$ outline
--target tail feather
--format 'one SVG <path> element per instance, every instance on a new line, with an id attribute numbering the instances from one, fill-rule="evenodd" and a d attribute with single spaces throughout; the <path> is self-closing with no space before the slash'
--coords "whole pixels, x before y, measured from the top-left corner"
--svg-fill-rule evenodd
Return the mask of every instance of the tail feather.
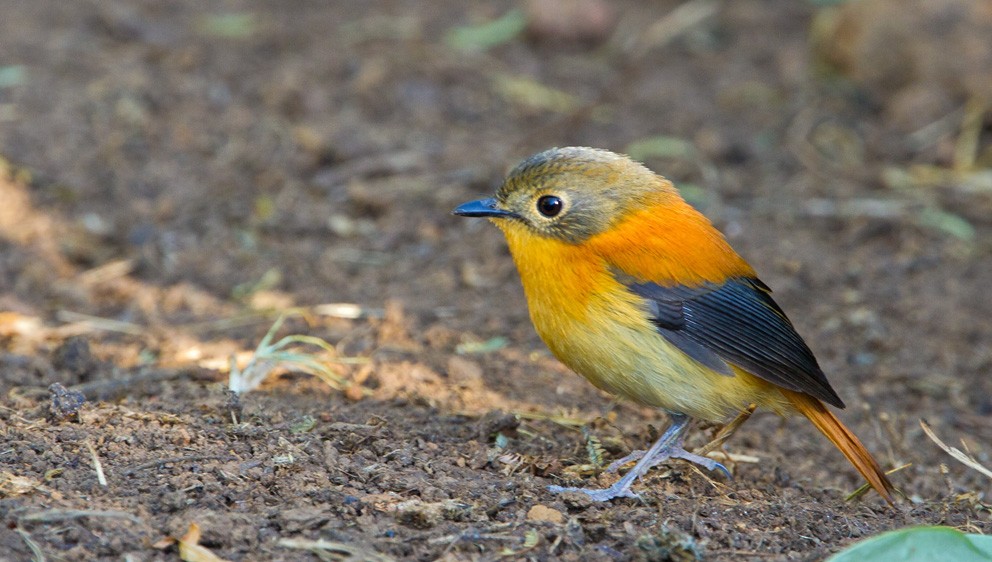
<path id="1" fill-rule="evenodd" d="M 845 456 L 867 481 L 871 487 L 889 503 L 893 504 L 892 494 L 894 487 L 877 462 L 854 433 L 849 429 L 818 399 L 805 394 L 784 389 L 779 389 L 797 410 L 812 422 L 816 428 L 828 438 Z"/>

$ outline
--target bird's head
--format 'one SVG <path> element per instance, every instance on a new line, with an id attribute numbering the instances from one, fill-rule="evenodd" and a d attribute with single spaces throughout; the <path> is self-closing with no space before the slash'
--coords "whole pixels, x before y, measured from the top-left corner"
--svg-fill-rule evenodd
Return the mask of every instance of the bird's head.
<path id="1" fill-rule="evenodd" d="M 452 213 L 462 216 L 489 218 L 504 230 L 522 228 L 533 234 L 570 243 L 580 243 L 606 230 L 630 213 L 658 203 L 664 197 L 679 197 L 669 182 L 627 157 L 604 150 L 582 147 L 567 147 L 547 150 L 528 158 L 511 171 L 493 197 L 469 202 L 457 207 Z"/>

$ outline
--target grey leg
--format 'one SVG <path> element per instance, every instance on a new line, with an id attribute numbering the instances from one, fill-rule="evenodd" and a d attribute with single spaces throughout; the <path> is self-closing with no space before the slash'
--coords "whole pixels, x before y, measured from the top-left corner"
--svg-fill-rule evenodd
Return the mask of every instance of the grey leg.
<path id="1" fill-rule="evenodd" d="M 729 471 L 722 465 L 711 459 L 686 452 L 682 447 L 682 441 L 691 419 L 683 414 L 670 414 L 672 422 L 662 436 L 645 452 L 636 451 L 622 461 L 640 457 L 639 462 L 625 475 L 610 487 L 603 489 L 573 488 L 557 486 L 549 486 L 549 490 L 554 493 L 577 491 L 586 494 L 596 501 L 607 501 L 617 497 L 638 497 L 630 489 L 632 484 L 652 467 L 669 458 L 681 458 L 700 465 L 710 470 L 718 469 L 730 476 Z"/>

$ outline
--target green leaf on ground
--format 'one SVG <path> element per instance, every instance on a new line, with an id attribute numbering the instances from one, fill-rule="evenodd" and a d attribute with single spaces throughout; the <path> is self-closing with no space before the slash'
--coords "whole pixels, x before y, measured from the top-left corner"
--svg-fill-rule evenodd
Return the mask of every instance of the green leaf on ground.
<path id="1" fill-rule="evenodd" d="M 447 32 L 445 40 L 450 47 L 460 51 L 481 52 L 511 41 L 521 33 L 527 27 L 527 18 L 523 11 L 514 8 L 501 17 L 478 25 L 454 27 Z"/>
<path id="2" fill-rule="evenodd" d="M 950 527 L 912 527 L 886 533 L 864 540 L 829 558 L 826 562 L 928 562 L 944 560 L 959 562 L 992 562 L 992 536 L 971 534 L 967 534 Z"/>
<path id="3" fill-rule="evenodd" d="M 11 65 L 7 66 L 0 66 L 0 89 L 21 85 L 26 81 L 27 74 L 26 67 L 22 65 Z"/>
<path id="4" fill-rule="evenodd" d="M 922 226 L 940 231 L 953 236 L 961 240 L 970 242 L 976 238 L 976 228 L 966 219 L 954 213 L 931 207 L 921 211 L 919 219 Z"/>
<path id="5" fill-rule="evenodd" d="M 232 39 L 244 39 L 255 33 L 258 29 L 258 21 L 254 13 L 246 12 L 233 12 L 231 13 L 219 14 L 203 16 L 197 23 L 197 27 L 202 34 Z"/>
<path id="6" fill-rule="evenodd" d="M 494 89 L 502 97 L 509 102 L 533 110 L 567 113 L 574 110 L 580 106 L 581 100 L 570 93 L 544 85 L 531 78 L 523 76 L 515 76 L 500 73 L 493 76 Z"/>
<path id="7" fill-rule="evenodd" d="M 507 346 L 509 342 L 506 338 L 498 336 L 483 342 L 465 342 L 461 343 L 456 346 L 456 353 L 460 355 L 469 354 L 481 354 L 495 352 Z"/>
<path id="8" fill-rule="evenodd" d="M 694 159 L 697 154 L 696 148 L 690 141 L 677 137 L 661 135 L 638 140 L 629 144 L 623 151 L 631 158 L 637 161 L 643 161 L 650 158 L 675 158 Z"/>

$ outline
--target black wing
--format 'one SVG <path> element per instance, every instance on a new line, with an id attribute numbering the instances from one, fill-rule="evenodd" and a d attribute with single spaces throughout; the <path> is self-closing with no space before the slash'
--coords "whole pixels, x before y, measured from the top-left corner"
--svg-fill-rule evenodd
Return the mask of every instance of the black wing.
<path id="1" fill-rule="evenodd" d="M 728 363 L 784 388 L 805 393 L 843 409 L 843 402 L 830 385 L 809 348 L 770 294 L 770 289 L 759 280 L 752 278 L 734 278 L 720 285 L 710 284 L 699 287 L 666 287 L 653 283 L 626 282 L 627 287 L 651 302 L 652 320 L 661 334 L 675 346 L 705 366 L 727 375 L 733 375 Z"/>

